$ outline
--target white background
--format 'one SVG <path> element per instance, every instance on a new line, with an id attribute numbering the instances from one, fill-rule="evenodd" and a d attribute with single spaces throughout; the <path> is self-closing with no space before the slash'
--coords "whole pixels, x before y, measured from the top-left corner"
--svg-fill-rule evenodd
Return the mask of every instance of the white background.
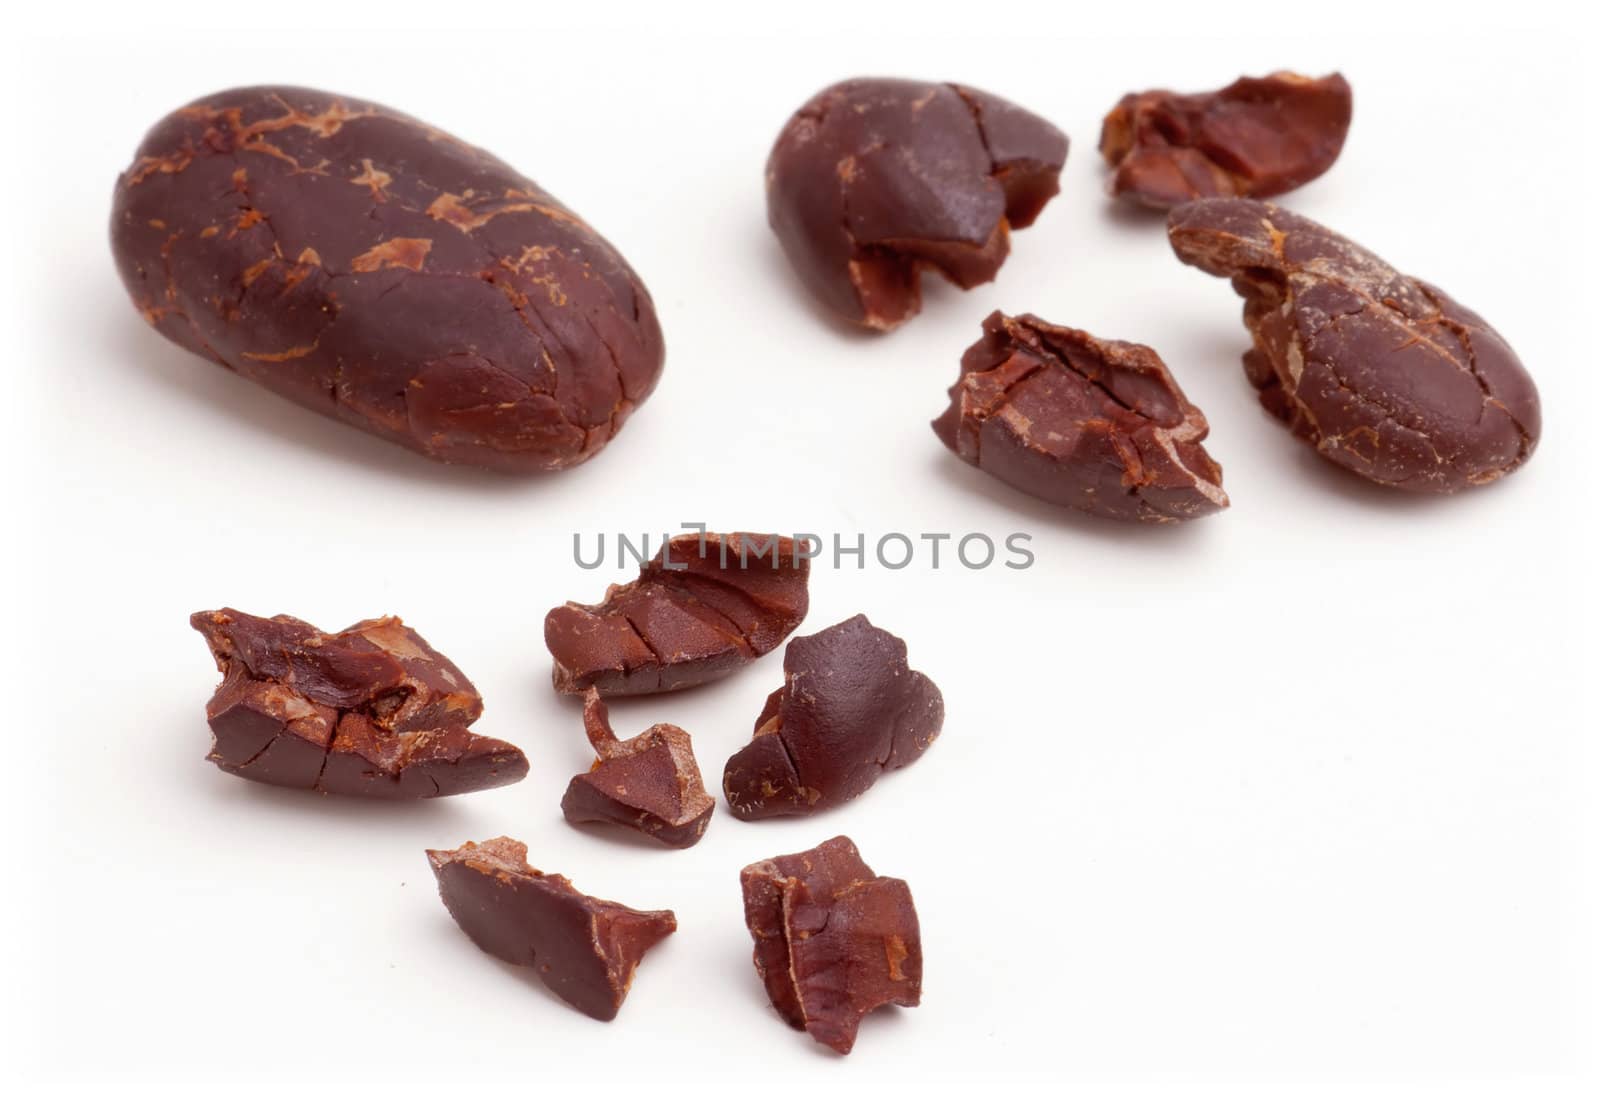
<path id="1" fill-rule="evenodd" d="M 1468 7 L 991 4 L 608 8 L 473 5 L 71 9 L 21 28 L 8 99 L 9 398 L 13 610 L 7 736 L 10 1067 L 25 1077 L 134 1082 L 486 1080 L 557 1090 L 601 1074 L 637 1085 L 940 1082 L 1384 1080 L 1404 1086 L 1480 1077 L 1506 1088 L 1578 1088 L 1595 1074 L 1592 701 L 1596 363 L 1589 256 L 1593 41 L 1533 5 L 1487 14 Z M 654 293 L 670 350 L 660 389 L 594 463 L 540 481 L 436 465 L 275 398 L 160 340 L 125 301 L 105 242 L 112 184 L 148 125 L 210 90 L 252 82 L 306 83 L 390 104 L 494 150 L 587 217 L 625 253 Z M 561 600 L 596 601 L 610 578 L 572 564 L 572 534 L 661 532 L 683 521 L 782 533 L 1031 533 L 1038 564 L 1024 572 L 953 567 L 814 571 L 808 633 L 860 611 L 900 635 L 948 700 L 945 734 L 920 762 L 839 811 L 796 822 L 738 823 L 721 807 L 699 847 L 670 853 L 566 826 L 558 798 L 589 757 L 576 705 L 552 694 L 540 620 Z M 1237 360 L 1248 342 L 1231 289 L 1172 258 L 1158 220 L 1113 208 L 1095 148 L 1100 118 L 1124 91 L 1161 85 L 1200 90 L 1280 67 L 1347 74 L 1357 101 L 1348 147 L 1330 174 L 1285 199 L 1479 309 L 1520 352 L 1544 395 L 1545 439 L 1527 468 L 1491 488 L 1443 500 L 1388 493 L 1324 464 L 1259 410 Z M 924 315 L 885 338 L 838 329 L 805 298 L 764 223 L 762 163 L 786 115 L 827 82 L 862 73 L 962 80 L 1034 108 L 1073 138 L 1061 194 L 1015 246 L 996 283 L 967 293 L 929 282 Z M 397 612 L 470 673 L 488 702 L 480 728 L 526 748 L 533 772 L 518 786 L 442 801 L 386 806 L 255 786 L 206 765 L 203 705 L 217 677 L 187 614 L 225 605 L 337 626 Z M 955 460 L 928 430 L 983 315 L 997 306 L 1156 346 L 1209 420 L 1233 509 L 1178 528 L 1112 526 L 1035 503 Z M 927 958 L 924 1005 L 867 1019 L 852 1057 L 835 1059 L 775 1017 L 751 968 L 736 879 L 741 865 L 844 833 L 916 894 Z M 594 1023 L 471 946 L 440 905 L 421 851 L 503 833 L 592 894 L 677 911 L 681 931 L 648 955 L 617 1022 Z M 619 731 L 683 724 L 712 784 L 782 672 L 776 653 L 720 686 L 613 707 Z"/>

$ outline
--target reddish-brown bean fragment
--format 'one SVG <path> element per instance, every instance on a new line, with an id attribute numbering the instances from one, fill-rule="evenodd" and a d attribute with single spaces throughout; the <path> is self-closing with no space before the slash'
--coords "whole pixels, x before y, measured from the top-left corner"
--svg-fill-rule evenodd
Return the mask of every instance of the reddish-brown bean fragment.
<path id="1" fill-rule="evenodd" d="M 396 617 L 368 620 L 331 634 L 285 614 L 266 619 L 225 608 L 193 614 L 191 623 L 205 638 L 224 678 L 206 707 L 214 742 L 208 759 L 224 771 L 259 782 L 332 794 L 390 798 L 425 798 L 469 792 L 514 783 L 527 774 L 525 754 L 511 744 L 469 731 L 483 710 L 480 695 L 462 672 Z"/>
<path id="2" fill-rule="evenodd" d="M 1009 230 L 1028 227 L 1056 193 L 1069 142 L 1059 130 L 1037 116 L 987 92 L 956 84 L 865 78 L 840 82 L 819 92 L 788 121 L 772 149 L 765 172 L 769 222 L 803 282 L 828 309 L 846 320 L 887 331 L 921 310 L 920 276 L 932 269 L 963 289 L 992 280 L 1009 252 Z"/>
<path id="3" fill-rule="evenodd" d="M 165 337 L 293 401 L 439 460 L 524 472 L 571 467 L 598 452 L 655 387 L 665 352 L 650 295 L 619 253 L 579 217 L 504 162 L 408 116 L 373 103 L 306 88 L 252 87 L 219 92 L 179 109 L 156 124 L 117 183 L 112 222 L 112 247 L 123 282 L 143 316 Z"/>
<path id="4" fill-rule="evenodd" d="M 1184 95 L 1161 89 L 1125 95 L 1104 119 L 1099 148 L 1112 171 L 1109 191 L 1160 209 L 1198 198 L 1235 196 L 1266 197 L 1284 193 L 1320 176 L 1328 170 L 1341 152 L 1353 113 L 1350 84 L 1338 73 L 1315 79 L 1282 70 L 1261 78 L 1243 77 L 1219 91 Z"/>
<path id="5" fill-rule="evenodd" d="M 945 712 L 941 692 L 927 677 L 908 668 L 906 643 L 859 615 L 817 633 L 791 641 L 784 654 L 785 684 L 771 694 L 756 721 L 753 740 L 727 761 L 722 785 L 733 815 L 748 820 L 818 812 L 857 797 L 875 784 L 884 772 L 914 763 L 940 733 Z"/>
<path id="6" fill-rule="evenodd" d="M 1433 285 L 1397 271 L 1379 257 L 1316 222 L 1267 203 L 1243 199 L 1216 199 L 1181 205 L 1169 215 L 1169 239 L 1181 261 L 1226 278 L 1245 300 L 1244 320 L 1255 345 L 1244 356 L 1245 369 L 1264 406 L 1327 459 L 1371 481 L 1411 491 L 1446 493 L 1495 481 L 1521 466 L 1536 448 L 1542 424 L 1537 388 L 1513 350 L 1482 318 Z"/>
<path id="7" fill-rule="evenodd" d="M 949 391 L 950 406 L 933 424 L 934 433 L 958 456 L 1017 489 L 1051 503 L 1118 520 L 1169 523 L 1207 516 L 1228 506 L 1220 468 L 1201 447 L 1209 428 L 1203 413 L 1186 399 L 1162 359 L 1145 345 L 1102 339 L 1025 314 L 1014 318 L 995 311 L 983 322 L 983 336 L 966 351 L 961 362 L 962 375 Z"/>
<path id="8" fill-rule="evenodd" d="M 632 828 L 670 848 L 687 848 L 701 840 L 712 814 L 715 802 L 705 790 L 689 734 L 676 725 L 659 723 L 631 739 L 619 741 L 610 725 L 607 709 L 597 690 L 592 688 L 585 694 L 584 715 L 586 733 L 598 756 L 591 770 L 573 777 L 561 803 L 566 818 L 572 823 L 601 822 Z"/>
<path id="9" fill-rule="evenodd" d="M 776 647 L 803 621 L 808 605 L 809 557 L 794 540 L 774 535 L 734 534 L 683 535 L 670 540 L 661 554 L 643 566 L 638 579 L 626 585 L 611 585 L 601 603 L 589 606 L 571 602 L 551 610 L 545 620 L 545 642 L 554 659 L 553 683 L 560 693 L 581 694 L 593 686 L 602 696 L 637 695 L 682 689 L 722 678 Z"/>
<path id="10" fill-rule="evenodd" d="M 877 876 L 862 860 L 854 843 L 841 835 L 810 850 L 753 863 L 740 872 L 746 921 L 755 943 L 754 962 L 775 1008 L 792 1027 L 809 1032 L 815 1039 L 843 1055 L 851 1052 L 862 1017 L 885 1004 L 914 1007 L 920 1003 L 923 960 L 919 924 L 909 889 L 903 880 Z"/>
<path id="11" fill-rule="evenodd" d="M 504 836 L 478 843 L 468 842 L 454 851 L 426 850 L 442 899 L 455 922 L 481 950 L 509 963 L 533 967 L 551 990 L 582 1013 L 601 1021 L 613 1020 L 628 995 L 637 966 L 647 951 L 677 929 L 672 911 L 640 911 L 578 892 L 564 875 L 545 873 L 528 865 L 525 844 Z"/>

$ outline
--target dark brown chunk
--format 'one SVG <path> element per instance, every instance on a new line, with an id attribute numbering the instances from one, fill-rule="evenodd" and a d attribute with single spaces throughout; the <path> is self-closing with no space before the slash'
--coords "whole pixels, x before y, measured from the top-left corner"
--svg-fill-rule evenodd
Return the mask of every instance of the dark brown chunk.
<path id="1" fill-rule="evenodd" d="M 1244 318 L 1255 345 L 1244 357 L 1245 370 L 1265 407 L 1326 458 L 1374 482 L 1414 491 L 1445 493 L 1492 482 L 1520 466 L 1534 451 L 1542 425 L 1536 386 L 1513 351 L 1484 320 L 1430 284 L 1398 272 L 1377 256 L 1313 221 L 1266 203 L 1242 199 L 1218 199 L 1180 206 L 1169 217 L 1169 237 L 1181 261 L 1228 278 L 1245 301 Z"/>
<path id="2" fill-rule="evenodd" d="M 637 967 L 644 954 L 677 928 L 672 911 L 640 911 L 578 892 L 564 875 L 545 873 L 528 865 L 525 844 L 504 836 L 481 843 L 467 842 L 454 851 L 426 850 L 442 899 L 458 926 L 485 952 L 509 963 L 533 967 L 551 990 L 581 1012 L 599 1020 L 613 1020 L 627 996 Z"/>
<path id="3" fill-rule="evenodd" d="M 168 115 L 151 130 L 116 186 L 111 238 L 119 272 L 138 310 L 165 337 L 293 401 L 437 459 L 526 473 L 572 466 L 600 451 L 652 389 L 661 371 L 664 349 L 651 298 L 622 257 L 585 222 L 507 164 L 417 120 L 372 103 L 299 87 L 251 87 L 219 92 Z"/>
<path id="4" fill-rule="evenodd" d="M 214 742 L 208 759 L 225 771 L 254 781 L 333 794 L 390 798 L 425 798 L 469 792 L 517 782 L 529 771 L 525 755 L 512 744 L 468 731 L 483 710 L 480 695 L 462 672 L 395 617 L 367 620 L 332 635 L 291 616 L 260 617 L 228 609 L 192 614 L 190 624 L 204 636 L 224 678 L 206 707 Z"/>
<path id="5" fill-rule="evenodd" d="M 721 678 L 777 647 L 803 621 L 808 605 L 809 559 L 791 538 L 742 533 L 726 535 L 685 535 L 670 540 L 662 554 L 643 566 L 638 580 L 626 585 L 611 585 L 602 603 L 588 606 L 570 602 L 547 613 L 544 639 L 554 659 L 553 685 L 560 693 L 581 694 L 593 686 L 603 696 L 649 694 L 682 689 Z"/>
<path id="6" fill-rule="evenodd" d="M 824 89 L 790 118 L 769 156 L 766 173 L 769 222 L 804 283 L 831 311 L 847 320 L 887 331 L 920 311 L 920 272 L 930 268 L 964 289 L 993 279 L 1009 252 L 1009 230 L 1028 227 L 1058 190 L 1058 177 L 1067 155 L 1068 139 L 1050 123 L 996 96 L 962 85 L 891 79 L 853 79 Z"/>
<path id="7" fill-rule="evenodd" d="M 1243 78 L 1216 92 L 1187 95 L 1161 90 L 1126 95 L 1104 119 L 1099 149 L 1114 172 L 1108 185 L 1112 195 L 1127 196 L 1159 209 L 1197 198 L 1237 196 L 1266 197 L 1284 193 L 1317 178 L 1329 169 L 1342 149 L 1353 111 L 1350 85 L 1337 73 L 1319 79 L 1278 71 L 1264 78 Z"/>
<path id="8" fill-rule="evenodd" d="M 926 677 L 908 667 L 905 641 L 872 625 L 862 614 L 817 633 L 791 642 L 785 651 L 785 684 L 771 694 L 756 721 L 754 740 L 728 760 L 722 785 L 733 814 L 747 820 L 816 812 L 846 802 L 869 789 L 885 771 L 904 767 L 918 758 L 939 734 L 945 711 L 939 689 Z"/>
<path id="9" fill-rule="evenodd" d="M 862 1016 L 883 1005 L 917 1006 L 921 996 L 922 958 L 919 925 L 909 889 L 903 880 L 878 876 L 864 863 L 850 838 L 836 837 L 807 852 L 780 856 L 747 866 L 741 873 L 746 923 L 755 941 L 754 962 L 775 1007 L 789 1024 L 842 1054 L 850 1053 Z"/>
<path id="10" fill-rule="evenodd" d="M 585 695 L 584 714 L 586 733 L 599 757 L 590 771 L 573 777 L 562 801 L 563 812 L 570 822 L 604 822 L 632 828 L 671 848 L 686 848 L 700 841 L 711 817 L 715 802 L 705 790 L 689 734 L 676 725 L 661 723 L 628 740 L 619 741 L 611 728 L 606 706 L 593 687 Z"/>
<path id="11" fill-rule="evenodd" d="M 1220 468 L 1201 447 L 1209 426 L 1200 410 L 1188 402 L 1159 355 L 1144 345 L 1096 338 L 1082 331 L 1053 325 L 1028 314 L 1013 318 L 996 311 L 983 322 L 984 335 L 963 354 L 961 377 L 950 389 L 951 406 L 932 424 L 936 434 L 955 454 L 1019 490 L 1052 503 L 1119 520 L 1170 523 L 1208 515 L 1227 507 Z"/>

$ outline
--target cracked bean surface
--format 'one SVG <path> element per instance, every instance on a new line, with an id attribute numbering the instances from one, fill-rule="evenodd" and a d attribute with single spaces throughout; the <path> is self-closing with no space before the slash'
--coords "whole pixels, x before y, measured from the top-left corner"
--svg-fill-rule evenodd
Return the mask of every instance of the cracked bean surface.
<path id="1" fill-rule="evenodd" d="M 650 295 L 619 253 L 573 212 L 499 159 L 406 115 L 372 103 L 305 88 L 257 87 L 222 91 L 171 113 L 152 129 L 115 187 L 112 246 L 121 277 L 140 313 L 166 338 L 304 406 L 438 459 L 516 472 L 552 470 L 579 464 L 602 448 L 653 389 L 662 368 L 664 347 Z"/>
<path id="2" fill-rule="evenodd" d="M 775 1009 L 791 1027 L 809 1032 L 816 1041 L 844 1055 L 851 1051 L 863 1016 L 885 1005 L 916 1007 L 921 999 L 923 959 L 919 921 L 908 884 L 901 879 L 879 876 L 863 861 L 853 841 L 841 835 L 800 853 L 781 855 L 746 866 L 740 873 L 746 923 L 754 942 L 754 963 Z"/>
<path id="3" fill-rule="evenodd" d="M 1179 206 L 1169 215 L 1169 240 L 1181 261 L 1229 279 L 1245 301 L 1244 319 L 1255 344 L 1242 358 L 1263 405 L 1327 459 L 1374 482 L 1411 491 L 1445 493 L 1493 482 L 1521 466 L 1536 448 L 1542 425 L 1537 387 L 1512 349 L 1482 318 L 1433 285 L 1397 271 L 1376 255 L 1312 220 L 1264 202 L 1245 199 L 1212 199 Z"/>
<path id="4" fill-rule="evenodd" d="M 1209 515 L 1228 507 L 1220 468 L 1202 446 L 1209 426 L 1202 412 L 1187 400 L 1161 358 L 1147 346 L 1095 337 L 1083 331 L 1054 325 L 1028 314 L 1010 318 L 997 310 L 983 321 L 983 336 L 963 354 L 960 376 L 949 392 L 950 407 L 932 423 L 935 433 L 957 456 L 1017 489 L 1051 503 L 1118 520 L 1151 523 L 1173 523 Z"/>
<path id="5" fill-rule="evenodd" d="M 480 695 L 462 671 L 394 616 L 368 620 L 331 634 L 291 616 L 258 617 L 230 609 L 194 613 L 190 624 L 203 635 L 223 678 L 206 707 L 214 742 L 207 758 L 225 772 L 258 782 L 337 795 L 409 799 L 451 795 L 515 783 L 529 771 L 525 755 L 513 744 L 469 731 L 484 709 Z"/>
<path id="6" fill-rule="evenodd" d="M 827 308 L 846 320 L 884 331 L 900 324 L 921 310 L 920 277 L 929 268 L 964 289 L 993 280 L 1009 252 L 1009 230 L 1030 226 L 1055 193 L 1068 148 L 1067 137 L 1045 120 L 997 96 L 963 85 L 892 79 L 852 79 L 825 88 L 794 114 L 777 138 L 766 167 L 768 221 L 803 282 Z"/>
<path id="7" fill-rule="evenodd" d="M 736 533 L 677 536 L 669 541 L 660 554 L 642 566 L 638 579 L 625 585 L 611 585 L 600 604 L 568 603 L 548 611 L 544 625 L 545 641 L 553 659 L 552 683 L 559 693 L 582 694 L 593 686 L 601 697 L 652 694 L 691 687 L 725 677 L 777 647 L 801 623 L 808 609 L 809 556 L 794 539 L 773 535 Z"/>
<path id="8" fill-rule="evenodd" d="M 1231 196 L 1268 197 L 1284 193 L 1323 175 L 1342 151 L 1352 116 L 1352 90 L 1338 72 L 1317 79 L 1282 70 L 1260 78 L 1244 77 L 1217 91 L 1190 95 L 1160 89 L 1125 95 L 1103 120 L 1099 148 L 1111 170 L 1109 193 L 1163 209 L 1197 198 Z"/>

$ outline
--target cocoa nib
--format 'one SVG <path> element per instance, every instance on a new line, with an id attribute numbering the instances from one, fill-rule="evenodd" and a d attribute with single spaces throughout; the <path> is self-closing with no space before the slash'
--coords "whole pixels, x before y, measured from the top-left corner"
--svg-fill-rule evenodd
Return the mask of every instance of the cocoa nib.
<path id="1" fill-rule="evenodd" d="M 1104 119 L 1099 148 L 1112 170 L 1109 191 L 1161 209 L 1202 197 L 1250 196 L 1265 197 L 1287 192 L 1325 173 L 1340 153 L 1352 117 L 1351 87 L 1338 73 L 1316 79 L 1289 72 L 1277 72 L 1263 78 L 1243 78 L 1216 92 L 1184 95 L 1161 89 L 1125 95 Z"/>
<path id="2" fill-rule="evenodd" d="M 439 460 L 519 473 L 572 467 L 599 452 L 652 391 L 663 368 L 664 342 L 649 293 L 623 256 L 578 215 L 503 161 L 414 118 L 374 103 L 300 87 L 247 87 L 210 94 L 159 119 L 116 184 L 111 231 L 116 266 L 135 306 L 154 329 L 176 344 L 304 407 Z"/>
<path id="3" fill-rule="evenodd" d="M 958 456 L 1017 489 L 1051 503 L 1118 520 L 1169 523 L 1209 515 L 1228 506 L 1220 469 L 1200 444 L 1209 432 L 1204 414 L 1187 400 L 1161 358 L 1145 345 L 1103 339 L 1026 314 L 1013 318 L 996 311 L 983 322 L 983 336 L 966 351 L 961 362 L 962 375 L 949 391 L 950 407 L 932 425 L 937 436 Z"/>
<path id="4" fill-rule="evenodd" d="M 1050 123 L 996 96 L 962 85 L 891 79 L 853 79 L 828 87 L 804 105 L 785 125 L 769 157 L 766 172 L 769 223 L 805 285 L 833 312 L 846 320 L 888 330 L 920 311 L 920 274 L 930 268 L 964 289 L 992 280 L 1008 254 L 1010 229 L 1028 227 L 1058 190 L 1058 177 L 1067 155 L 1068 139 Z"/>
<path id="5" fill-rule="evenodd" d="M 922 958 L 919 925 L 909 889 L 903 880 L 878 876 L 864 863 L 850 838 L 836 837 L 809 851 L 779 856 L 747 866 L 740 872 L 746 922 L 755 942 L 754 962 L 775 1008 L 789 1024 L 842 1054 L 851 1051 L 862 1016 L 883 1005 L 917 1006 L 921 996 Z"/>
<path id="6" fill-rule="evenodd" d="M 1374 482 L 1413 491 L 1444 493 L 1492 482 L 1520 466 L 1533 453 L 1541 430 L 1540 403 L 1535 385 L 1512 349 L 1484 320 L 1433 285 L 1398 272 L 1380 258 L 1320 224 L 1267 203 L 1242 199 L 1217 199 L 1182 205 L 1169 214 L 1169 238 L 1181 261 L 1227 278 L 1245 300 L 1244 319 L 1255 345 L 1244 357 L 1245 370 L 1266 408 L 1326 458 Z"/>
<path id="7" fill-rule="evenodd" d="M 545 641 L 554 659 L 553 685 L 561 693 L 581 694 L 593 686 L 602 696 L 635 695 L 682 689 L 722 678 L 781 644 L 806 615 L 809 559 L 793 539 L 740 533 L 727 535 L 686 535 L 671 539 L 660 555 L 642 567 L 639 578 L 630 584 L 610 586 L 602 603 L 590 606 L 571 603 L 551 610 L 545 618 Z"/>
<path id="8" fill-rule="evenodd" d="M 480 695 L 459 669 L 395 617 L 367 620 L 332 635 L 286 614 L 266 619 L 226 609 L 192 614 L 190 624 L 204 636 L 224 678 L 206 707 L 214 743 L 208 759 L 229 773 L 268 784 L 364 797 L 417 798 L 450 795 L 514 783 L 528 772 L 526 756 L 512 744 L 468 731 L 483 710 Z"/>
<path id="9" fill-rule="evenodd" d="M 904 767 L 919 757 L 939 734 L 945 711 L 939 689 L 926 677 L 908 667 L 905 642 L 858 615 L 813 635 L 793 640 L 785 651 L 785 684 L 771 694 L 756 721 L 754 739 L 727 762 L 722 786 L 734 815 L 747 820 L 815 812 L 843 803 L 868 790 L 885 771 Z"/>
<path id="10" fill-rule="evenodd" d="M 480 949 L 508 963 L 533 967 L 552 991 L 588 1017 L 609 1021 L 615 1017 L 628 994 L 637 965 L 648 950 L 677 929 L 672 911 L 641 911 L 580 893 L 565 876 L 545 873 L 528 865 L 525 844 L 505 836 L 479 843 L 467 842 L 454 851 L 426 850 L 443 902 L 459 926 Z"/>
<path id="11" fill-rule="evenodd" d="M 688 733 L 676 725 L 661 723 L 628 740 L 618 741 L 610 725 L 607 709 L 597 690 L 590 688 L 585 697 L 584 719 L 587 736 L 599 757 L 590 771 L 573 777 L 562 800 L 562 809 L 569 822 L 604 822 L 633 828 L 671 848 L 687 848 L 701 840 L 715 805 L 704 787 Z"/>

